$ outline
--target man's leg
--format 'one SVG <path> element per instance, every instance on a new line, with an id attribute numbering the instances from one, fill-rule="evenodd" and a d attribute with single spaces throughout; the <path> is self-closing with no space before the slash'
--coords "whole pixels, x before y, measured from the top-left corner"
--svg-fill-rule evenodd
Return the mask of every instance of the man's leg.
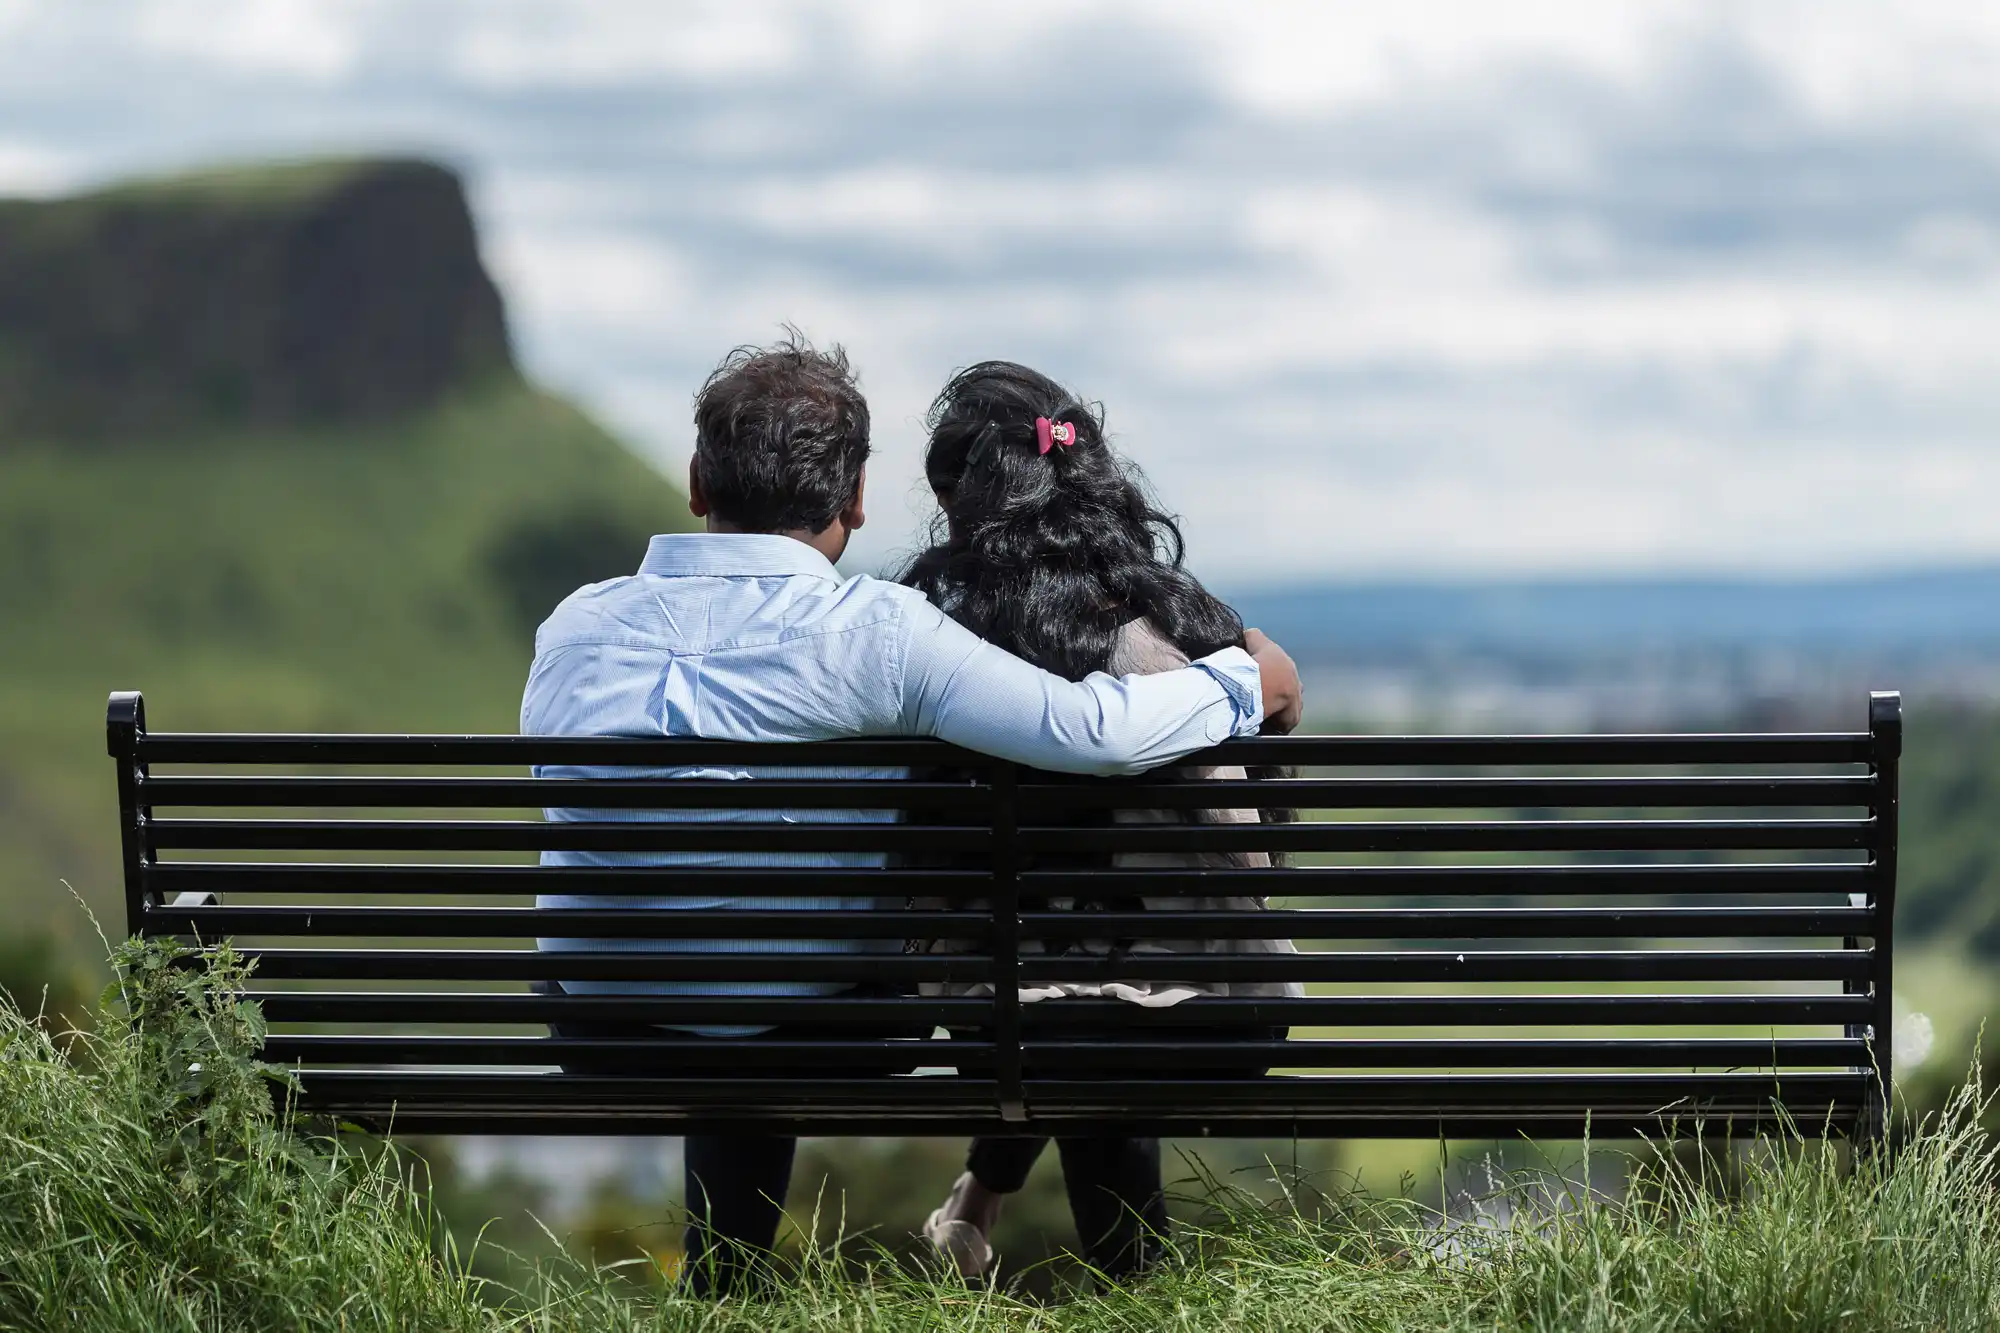
<path id="1" fill-rule="evenodd" d="M 684 1243 L 687 1289 L 698 1298 L 741 1294 L 757 1285 L 774 1246 L 793 1167 L 797 1139 L 789 1136 L 745 1134 L 741 1135 L 691 1135 L 685 1139 L 685 1191 L 690 1217 Z"/>
<path id="2" fill-rule="evenodd" d="M 1105 1137 L 1067 1138 L 1058 1139 L 1067 1193 L 1087 1262 L 1109 1279 L 1123 1281 L 1156 1264 L 1169 1227 L 1161 1178 L 1161 1149 L 1156 1138 Z"/>
<path id="3" fill-rule="evenodd" d="M 684 1143 L 684 1197 L 691 1218 L 684 1237 L 685 1283 L 694 1295 L 706 1297 L 738 1293 L 751 1286 L 774 1244 L 794 1160 L 796 1139 L 770 1135 L 688 1136 Z M 682 1050 L 676 1063 L 667 1064 L 641 1050 L 618 1057 L 571 1057 L 561 1062 L 566 1075 L 651 1075 L 667 1072 L 695 1076 L 720 1072 L 688 1063 Z M 686 1039 L 656 1026 L 638 1023 L 556 1023 L 548 1025 L 557 1040 L 615 1040 L 639 1043 Z M 560 983 L 536 983 L 537 993 L 562 995 Z"/>
<path id="4" fill-rule="evenodd" d="M 795 1157 L 796 1139 L 789 1136 L 746 1134 L 689 1136 L 684 1140 L 685 1197 L 690 1217 L 684 1243 L 687 1289 L 696 1296 L 723 1296 L 750 1288 L 774 1245 Z M 688 1060 L 686 1049 L 672 1051 L 672 1062 L 642 1050 L 616 1058 L 565 1059 L 560 1066 L 569 1074 L 652 1075 L 667 1074 L 685 1077 L 757 1077 L 759 1073 L 782 1074 L 783 1070 L 727 1068 Z M 619 1040 L 636 1042 L 686 1041 L 685 1037 L 653 1025 L 550 1023 L 551 1035 L 560 1040 Z M 773 1028 L 762 1036 L 767 1040 L 866 1039 L 911 1035 L 904 1032 L 822 1026 L 803 1029 Z M 536 993 L 563 994 L 559 983 L 536 983 Z"/>

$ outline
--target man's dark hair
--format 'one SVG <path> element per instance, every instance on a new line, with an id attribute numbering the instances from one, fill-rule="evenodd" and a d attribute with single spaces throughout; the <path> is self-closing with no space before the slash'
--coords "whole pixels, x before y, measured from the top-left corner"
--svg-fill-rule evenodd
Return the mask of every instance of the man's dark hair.
<path id="1" fill-rule="evenodd" d="M 822 353 L 792 329 L 785 340 L 770 347 L 740 346 L 728 354 L 702 386 L 695 400 L 695 463 L 713 513 L 733 526 L 751 532 L 823 531 L 855 496 L 870 449 L 870 414 L 842 348 L 837 345 Z"/>

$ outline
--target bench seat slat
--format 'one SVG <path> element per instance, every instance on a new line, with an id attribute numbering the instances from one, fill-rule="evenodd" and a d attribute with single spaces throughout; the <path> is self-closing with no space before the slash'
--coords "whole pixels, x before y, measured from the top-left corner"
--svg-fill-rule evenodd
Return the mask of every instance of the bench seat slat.
<path id="1" fill-rule="evenodd" d="M 1868 805 L 1876 788 L 1868 776 L 1717 776 L 1713 777 L 1543 777 L 1338 779 L 1286 778 L 1163 783 L 1023 783 L 1020 789 L 1023 814 L 1041 816 L 1057 811 L 1167 808 L 1389 809 L 1650 807 L 1663 809 L 1713 807 L 1858 807 Z"/>
<path id="2" fill-rule="evenodd" d="M 170 862 L 145 867 L 142 882 L 157 898 L 168 900 L 180 892 L 410 895 L 415 894 L 565 894 L 661 896 L 766 895 L 797 896 L 804 886 L 827 896 L 952 897 L 982 896 L 990 891 L 991 876 L 980 870 L 916 870 L 897 868 L 756 869 L 740 867 L 584 867 L 236 862 Z"/>
<path id="3" fill-rule="evenodd" d="M 1538 1141 L 1631 1138 L 1748 1138 L 1753 1132 L 1859 1136 L 1866 1133 L 1866 1103 L 1797 1107 L 1789 1097 L 1783 1114 L 1771 1106 L 1741 1107 L 1701 1119 L 1562 1107 L 1461 1108 L 1446 1114 L 1357 1108 L 1261 1109 L 1236 1107 L 1122 1108 L 1114 1117 L 1101 1110 L 1042 1105 L 1031 1108 L 1033 1133 L 1173 1137 L 1291 1138 L 1509 1140 L 1525 1136 Z M 515 1107 L 502 1102 L 435 1108 L 417 1104 L 353 1106 L 306 1096 L 301 1109 L 374 1128 L 377 1132 L 562 1136 L 739 1134 L 752 1125 L 757 1132 L 797 1136 L 948 1137 L 1003 1136 L 1022 1133 L 1022 1124 L 972 1106 L 874 1108 L 801 1104 L 685 1107 L 666 1102 L 628 1106 Z"/>
<path id="4" fill-rule="evenodd" d="M 646 980 L 665 982 L 796 982 L 913 984 L 920 982 L 971 984 L 992 979 L 993 958 L 983 954 L 904 955 L 900 953 L 808 952 L 688 952 L 651 955 Z M 552 980 L 595 980 L 588 965 L 551 968 Z M 519 998 L 511 995 L 457 991 L 460 996 L 490 1000 Z M 360 971 L 352 979 L 364 979 L 371 974 Z"/>
<path id="5" fill-rule="evenodd" d="M 1866 1022 L 1871 996 L 1822 993 L 1635 995 L 1614 993 L 1550 995 L 1375 995 L 1266 999 L 1210 998 L 1191 1004 L 1144 1010 L 1130 1022 L 1180 1030 L 1224 1023 L 1305 1026 L 1423 1026 L 1428 1027 L 1689 1025 L 1730 1024 L 1780 1025 Z M 1113 1001 L 1078 1001 L 1025 1006 L 1023 1019 L 1030 1030 L 1045 1024 L 1050 1030 L 1104 1023 L 1109 1015 L 1130 1009 Z"/>
<path id="6" fill-rule="evenodd" d="M 1674 864 L 1443 866 L 1296 866 L 1277 869 L 1114 869 L 1102 871 L 1026 871 L 1019 877 L 1024 895 L 1127 896 L 1142 892 L 1163 896 L 1215 896 L 1227 893 L 1269 894 L 1295 900 L 1326 896 L 1423 895 L 1726 895 L 1812 893 L 1849 894 L 1870 888 L 1872 871 L 1865 863 L 1821 863 L 1787 864 Z"/>
<path id="7" fill-rule="evenodd" d="M 1346 866 L 1240 870 L 1168 869 L 1022 872 L 1020 879 L 1025 894 L 1204 896 L 1278 893 L 1287 898 L 1389 895 L 1649 895 L 1852 894 L 1872 887 L 1870 866 L 1858 863 L 1438 866 Z M 263 893 L 475 894 L 796 895 L 804 883 L 830 895 L 883 893 L 889 896 L 982 897 L 990 891 L 990 877 L 985 871 L 830 868 L 769 870 L 738 867 L 576 867 L 236 862 L 169 862 L 143 868 L 143 883 L 157 898 L 169 901 L 180 892 Z"/>
<path id="8" fill-rule="evenodd" d="M 524 907 L 373 907 L 317 906 L 247 907 L 225 906 L 165 906 L 148 909 L 144 922 L 151 933 L 197 935 L 208 940 L 236 934 L 350 937 L 381 935 L 397 938 L 472 937 L 650 939 L 660 937 L 662 912 L 645 909 L 563 909 Z M 682 938 L 775 940 L 818 939 L 903 940 L 912 936 L 981 936 L 990 929 L 991 916 L 979 912 L 880 910 L 860 906 L 852 910 L 676 911 L 673 933 Z"/>
<path id="9" fill-rule="evenodd" d="M 1635 950 L 1594 951 L 1352 951 L 1333 955 L 1342 981 L 1408 982 L 1491 981 L 1737 981 L 1866 980 L 1873 972 L 1873 959 L 1867 951 L 1806 949 L 1697 951 Z M 556 954 L 529 950 L 245 948 L 238 953 L 255 963 L 259 980 L 388 978 L 502 981 L 557 980 L 642 980 L 658 977 L 657 955 L 623 951 Z"/>
<path id="10" fill-rule="evenodd" d="M 450 1065 L 551 1065 L 571 1056 L 609 1055 L 643 1059 L 663 1072 L 672 1070 L 676 1058 L 691 1055 L 712 1066 L 718 1060 L 749 1066 L 788 1068 L 821 1065 L 840 1070 L 863 1058 L 886 1067 L 963 1065 L 966 1061 L 992 1061 L 992 1042 L 972 1040 L 873 1040 L 832 1039 L 816 1041 L 679 1037 L 663 1029 L 658 1040 L 588 1040 L 550 1037 L 284 1034 L 267 1039 L 262 1058 L 279 1063 L 302 1062 L 309 1066 L 331 1063 Z"/>
<path id="11" fill-rule="evenodd" d="M 1022 912 L 1023 934 L 1058 939 L 1097 939 L 1127 937 L 1168 940 L 1285 938 L 1300 941 L 1347 939 L 1400 938 L 1649 937 L 1653 938 L 1827 936 L 1866 935 L 1874 928 L 1874 914 L 1869 908 L 1841 907 L 1311 908 L 1232 913 L 1187 911 Z"/>
<path id="12" fill-rule="evenodd" d="M 429 850 L 474 851 L 539 851 L 543 850 L 777 852 L 977 852 L 989 848 L 992 834 L 987 828 L 876 823 L 731 822 L 678 824 L 637 820 L 555 823 L 533 820 L 196 819 L 168 818 L 151 820 L 144 829 L 153 847 L 161 849 Z"/>
<path id="13" fill-rule="evenodd" d="M 1624 764 L 1868 764 L 1875 754 L 1869 733 L 1834 733 L 1505 735 L 1477 736 L 1303 736 L 1242 738 L 1218 750 L 1190 755 L 1181 763 L 1372 766 L 1441 765 L 1519 766 Z M 297 734 L 242 735 L 143 731 L 136 739 L 135 756 L 144 762 L 218 764 L 524 765 L 531 762 L 613 766 L 772 762 L 770 750 L 752 743 L 683 739 L 428 735 Z M 783 746 L 787 764 L 841 767 L 939 765 L 984 771 L 997 761 L 932 740 L 866 739 L 793 743 Z"/>
<path id="14" fill-rule="evenodd" d="M 533 764 L 659 767 L 696 764 L 770 765 L 775 762 L 768 746 L 750 742 L 665 738 L 418 734 L 241 734 L 146 731 L 136 738 L 135 755 L 148 764 L 462 766 L 506 766 L 518 768 Z M 784 766 L 842 768 L 941 765 L 978 771 L 990 769 L 998 760 L 929 739 L 863 738 L 791 743 L 782 746 Z"/>
<path id="15" fill-rule="evenodd" d="M 1866 848 L 1876 828 L 1868 819 L 1712 820 L 1578 820 L 1332 822 L 1279 824 L 1128 825 L 1111 828 L 1020 827 L 1021 846 L 1031 852 L 1084 853 L 1288 850 L 1309 852 L 1798 849 Z M 538 820 L 191 819 L 163 817 L 145 825 L 152 846 L 162 849 L 723 851 L 975 852 L 990 846 L 990 829 L 897 824 L 709 823 L 622 821 L 549 823 Z"/>
<path id="16" fill-rule="evenodd" d="M 1707 954 L 1686 955 L 1677 963 L 1669 950 L 1652 954 L 1662 962 L 1627 962 L 1618 955 L 1452 954 L 1433 953 L 1412 959 L 1400 975 L 1365 960 L 1350 966 L 1344 953 L 1244 956 L 1198 956 L 1134 955 L 1115 962 L 1078 958 L 1026 959 L 1019 966 L 1022 983 L 1111 981 L 1215 983 L 1288 980 L 1310 983 L 1408 982 L 1431 981 L 1458 983 L 1554 981 L 1687 981 L 1864 980 L 1871 975 L 1871 960 L 1864 951 L 1849 951 L 1845 961 L 1838 952 L 1799 951 L 1798 956 L 1765 963 L 1759 955 L 1737 958 Z"/>
<path id="17" fill-rule="evenodd" d="M 1866 1092 L 1870 1075 L 1864 1072 L 1800 1072 L 1612 1073 L 1565 1071 L 1542 1074 L 1508 1073 L 1277 1075 L 1257 1080 L 1183 1078 L 1062 1080 L 1029 1078 L 1023 1084 L 1033 1101 L 1110 1109 L 1181 1101 L 1214 1107 L 1309 1109 L 1317 1106 L 1383 1108 L 1422 1106 L 1495 1113 L 1523 1105 L 1652 1113 L 1695 1102 L 1759 1108 L 1782 1094 L 1790 1105 L 1855 1104 Z M 548 1104 L 664 1100 L 690 1106 L 741 1103 L 772 1105 L 793 1099 L 828 1104 L 931 1104 L 959 1102 L 988 1080 L 935 1077 L 820 1079 L 690 1078 L 522 1073 L 314 1070 L 307 1081 L 317 1094 L 366 1101 L 430 1102 L 487 1097 L 513 1102 L 531 1100 Z"/>
<path id="18" fill-rule="evenodd" d="M 254 988 L 244 991 L 245 998 L 259 1003 L 267 1019 L 274 1022 L 461 1023 L 540 1024 L 557 1021 L 707 1025 L 770 1024 L 852 1026 L 916 1023 L 974 1028 L 989 1020 L 991 1002 L 975 998 L 859 998 L 840 995 L 821 997 L 663 997 L 366 991 L 350 992 L 262 990 Z"/>
<path id="19" fill-rule="evenodd" d="M 1213 808 L 1233 805 L 1323 809 L 1511 807 L 1859 807 L 1871 802 L 1876 783 L 1867 776 L 1579 777 L 1261 779 L 1256 781 L 1023 783 L 1020 790 L 1023 813 L 1128 808 Z M 582 779 L 542 780 L 521 778 L 165 776 L 143 779 L 138 794 L 156 807 L 636 808 L 643 809 L 868 808 L 875 794 L 857 780 Z M 992 797 L 989 783 L 897 781 L 888 783 L 878 802 L 900 809 L 985 809 Z"/>
<path id="20" fill-rule="evenodd" d="M 1032 1040 L 1023 1047 L 1031 1063 L 1044 1068 L 1183 1067 L 1227 1066 L 1297 1068 L 1625 1067 L 1636 1066 L 1777 1069 L 1817 1066 L 1865 1067 L 1867 1042 L 1848 1038 L 1737 1038 L 1503 1039 L 1301 1039 L 1279 1042 Z M 673 1037 L 663 1033 L 659 1041 L 590 1041 L 536 1037 L 281 1035 L 268 1040 L 263 1057 L 277 1062 L 398 1064 L 546 1065 L 571 1056 L 616 1055 L 653 1061 L 664 1073 L 683 1054 L 711 1064 L 718 1059 L 761 1066 L 802 1067 L 866 1058 L 895 1063 L 947 1066 L 992 1060 L 992 1043 L 966 1040 L 814 1042 Z"/>
<path id="21" fill-rule="evenodd" d="M 1343 1073 L 1337 1076 L 1275 1075 L 1260 1080 L 1200 1079 L 1027 1079 L 1023 1085 L 1032 1101 L 1042 1104 L 1064 1104 L 1081 1109 L 1170 1102 L 1180 1088 L 1192 1102 L 1213 1107 L 1310 1108 L 1317 1106 L 1384 1108 L 1409 1107 L 1492 1114 L 1528 1106 L 1586 1108 L 1646 1113 L 1737 1107 L 1763 1109 L 1780 1096 L 1791 1106 L 1857 1105 L 1867 1092 L 1871 1075 L 1863 1071 L 1607 1073 L 1592 1070 L 1541 1073 Z"/>
<path id="22" fill-rule="evenodd" d="M 1221 1025 L 1492 1027 L 1496 1026 L 1751 1025 L 1838 1024 L 1868 1022 L 1873 1002 L 1866 994 L 1781 994 L 1744 995 L 1414 995 L 1203 1000 L 1199 1003 L 1141 1010 L 1113 1001 L 1066 1001 L 1022 1006 L 1025 1028 L 1102 1025 L 1120 1019 L 1136 1031 L 1151 1026 L 1176 1030 Z M 271 1021 L 332 1022 L 546 1023 L 552 1020 L 697 1024 L 927 1022 L 949 1027 L 981 1027 L 992 1019 L 987 999 L 869 998 L 825 997 L 791 999 L 388 992 L 299 992 L 247 990 Z"/>
<path id="23" fill-rule="evenodd" d="M 1663 767 L 1672 765 L 1869 764 L 1877 755 L 1869 733 L 1771 733 L 1723 734 L 1675 733 L 1492 735 L 1315 736 L 1255 736 L 1232 741 L 1217 750 L 1187 757 L 1182 764 L 1255 764 L 1334 767 L 1437 766 L 1526 767 L 1636 764 Z"/>
<path id="24" fill-rule="evenodd" d="M 1859 1039 L 1622 1038 L 1618 1039 L 1438 1039 L 1415 1040 L 1343 1039 L 1266 1042 L 1185 1042 L 1029 1041 L 1024 1048 L 1031 1066 L 1091 1069 L 1153 1065 L 1166 1061 L 1183 1068 L 1213 1064 L 1294 1068 L 1363 1068 L 1396 1066 L 1447 1070 L 1462 1067 L 1546 1066 L 1581 1067 L 1662 1066 L 1688 1068 L 1785 1069 L 1819 1065 L 1851 1068 L 1866 1065 L 1867 1043 Z"/>
<path id="25" fill-rule="evenodd" d="M 1865 848 L 1872 844 L 1875 828 L 1869 819 L 1687 820 L 1661 818 L 1625 820 L 1543 820 L 1322 822 L 1176 825 L 1130 824 L 1110 828 L 1020 827 L 1021 846 L 1033 853 L 1086 853 L 1287 850 L 1298 852 L 1537 851 L 1767 850 Z"/>
<path id="26" fill-rule="evenodd" d="M 155 807 L 388 807 L 496 809 L 507 808 L 768 809 L 772 808 L 982 810 L 991 803 L 990 785 L 954 782 L 881 781 L 879 798 L 863 780 L 582 779 L 355 777 L 201 777 L 150 777 L 140 784 L 140 797 Z"/>
<path id="27" fill-rule="evenodd" d="M 1054 939 L 1144 938 L 1166 940 L 1285 938 L 1299 940 L 1418 938 L 1820 937 L 1870 934 L 1875 913 L 1866 907 L 1678 908 L 1358 908 L 1280 909 L 1258 912 L 1029 912 L 1020 915 L 1024 933 Z M 143 919 L 148 932 L 217 938 L 236 935 L 650 939 L 660 936 L 663 916 L 658 910 L 498 907 L 192 906 L 150 907 Z M 859 907 L 842 910 L 677 910 L 670 925 L 675 937 L 691 939 L 879 939 L 983 937 L 992 927 L 990 914 L 968 911 L 907 911 Z"/>
<path id="28" fill-rule="evenodd" d="M 543 980 L 609 981 L 660 980 L 677 963 L 699 958 L 707 966 L 726 967 L 731 960 L 756 962 L 762 972 L 779 971 L 801 959 L 809 969 L 816 959 L 853 963 L 858 957 L 879 962 L 886 955 L 824 954 L 772 954 L 615 951 L 544 952 L 530 949 L 314 948 L 250 948 L 238 949 L 239 955 L 256 964 L 255 978 L 261 980 L 344 979 L 413 979 L 451 981 L 521 982 Z M 964 953 L 969 972 L 983 978 L 991 965 L 990 956 Z M 730 974 L 740 980 L 750 973 Z"/>

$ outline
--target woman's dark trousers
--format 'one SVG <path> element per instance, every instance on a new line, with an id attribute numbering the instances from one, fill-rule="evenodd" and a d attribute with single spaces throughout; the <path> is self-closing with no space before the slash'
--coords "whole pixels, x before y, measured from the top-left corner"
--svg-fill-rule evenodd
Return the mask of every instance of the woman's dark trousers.
<path id="1" fill-rule="evenodd" d="M 1171 1225 L 1165 1207 L 1159 1140 L 1121 1135 L 1056 1138 L 1064 1174 L 1065 1186 L 1086 1263 L 1107 1279 L 1122 1282 L 1158 1263 Z M 987 1189 L 1002 1194 L 1019 1192 L 1049 1139 L 1045 1137 L 976 1138 L 969 1149 L 966 1169 Z M 1208 1040 L 1284 1041 L 1288 1027 L 1257 1027 L 1200 1034 Z M 1208 1069 L 1176 1070 L 1178 1077 L 1202 1079 L 1262 1077 L 1268 1070 L 1261 1068 Z M 1081 1032 L 1072 1035 L 1100 1040 L 1120 1034 Z M 1131 1077 L 1142 1071 L 1122 1071 L 1105 1077 Z"/>
<path id="2" fill-rule="evenodd" d="M 1162 1185 L 1161 1150 L 1157 1138 L 1113 1137 L 1064 1137 L 1057 1140 L 1070 1207 L 1088 1265 L 1111 1281 L 1124 1281 L 1156 1263 L 1169 1226 Z M 998 1193 L 1018 1193 L 1049 1139 L 1044 1137 L 975 1138 L 968 1153 L 967 1169 L 983 1187 Z"/>

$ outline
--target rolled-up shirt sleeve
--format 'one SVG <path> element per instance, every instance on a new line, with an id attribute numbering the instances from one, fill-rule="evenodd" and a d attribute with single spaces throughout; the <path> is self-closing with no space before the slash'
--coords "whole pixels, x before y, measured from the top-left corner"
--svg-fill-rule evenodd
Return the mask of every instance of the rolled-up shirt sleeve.
<path id="1" fill-rule="evenodd" d="M 1229 648 L 1174 671 L 1117 678 L 1101 672 L 1075 683 L 1036 667 L 975 636 L 927 602 L 911 602 L 904 618 L 901 721 L 906 734 L 932 736 L 969 749 L 1045 770 L 1104 775 L 1134 774 L 1258 729 L 1263 713 L 1259 672 L 1254 660 L 1240 648 Z"/>

